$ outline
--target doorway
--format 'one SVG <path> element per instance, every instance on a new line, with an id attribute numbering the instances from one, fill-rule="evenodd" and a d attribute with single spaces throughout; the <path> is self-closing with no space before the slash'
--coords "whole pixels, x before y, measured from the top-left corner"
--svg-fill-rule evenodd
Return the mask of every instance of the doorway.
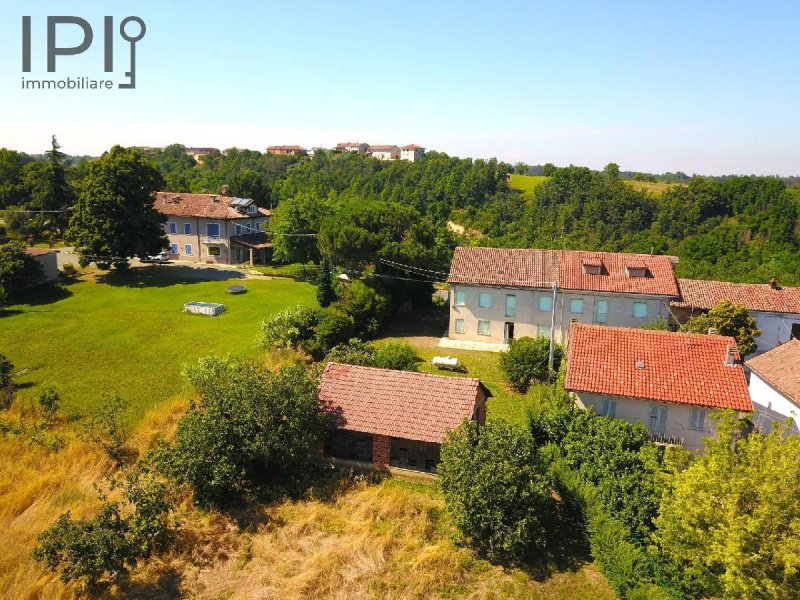
<path id="1" fill-rule="evenodd" d="M 514 322 L 505 322 L 504 327 L 504 338 L 505 342 L 509 342 L 509 341 L 514 339 Z"/>

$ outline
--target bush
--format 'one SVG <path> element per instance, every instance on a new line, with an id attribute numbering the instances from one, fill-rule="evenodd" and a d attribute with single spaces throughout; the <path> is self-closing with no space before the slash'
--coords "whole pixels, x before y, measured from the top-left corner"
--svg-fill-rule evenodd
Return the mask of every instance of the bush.
<path id="1" fill-rule="evenodd" d="M 364 342 L 357 338 L 352 338 L 348 343 L 335 346 L 326 357 L 326 362 L 334 362 L 362 366 L 374 367 L 376 364 L 376 349 L 374 345 Z"/>
<path id="2" fill-rule="evenodd" d="M 314 339 L 304 344 L 304 348 L 316 359 L 320 359 L 334 347 L 347 341 L 353 337 L 357 328 L 353 316 L 341 309 L 338 305 L 334 304 L 322 312 L 319 322 L 317 326 Z"/>
<path id="3" fill-rule="evenodd" d="M 4 388 L 12 383 L 12 376 L 14 369 L 14 364 L 4 355 L 0 353 L 0 388 Z"/>
<path id="4" fill-rule="evenodd" d="M 449 433 L 441 449 L 441 462 L 438 469 L 439 481 L 445 496 L 448 511 L 457 529 L 460 541 L 470 545 L 489 559 L 503 561 L 518 561 L 530 556 L 531 552 L 543 547 L 546 541 L 545 523 L 552 512 L 553 506 L 550 479 L 543 461 L 527 435 L 499 419 L 483 427 L 472 421 L 466 422 L 457 429 Z"/>
<path id="5" fill-rule="evenodd" d="M 0 246 L 0 285 L 4 288 L 6 293 L 13 294 L 40 282 L 43 276 L 43 269 L 40 262 L 27 253 L 26 246 L 23 242 L 12 241 Z"/>
<path id="6" fill-rule="evenodd" d="M 243 360 L 225 360 L 215 357 L 206 357 L 185 371 L 186 378 L 197 390 L 199 398 L 179 421 L 173 446 L 165 449 L 159 455 L 158 462 L 175 481 L 190 485 L 195 502 L 203 506 L 229 504 L 271 484 L 277 487 L 296 485 L 311 469 L 311 453 L 317 446 L 327 418 L 318 403 L 316 384 L 310 380 L 301 366 L 287 367 L 274 374 L 255 363 Z"/>
<path id="7" fill-rule="evenodd" d="M 523 337 L 509 342 L 509 349 L 501 355 L 500 366 L 511 386 L 516 390 L 523 393 L 527 391 L 533 379 L 542 382 L 552 380 L 559 368 L 563 355 L 563 349 L 557 344 L 554 349 L 554 360 L 553 369 L 548 368 L 550 338 L 540 337 L 535 338 Z"/>
<path id="8" fill-rule="evenodd" d="M 352 317 L 355 325 L 355 334 L 364 339 L 374 338 L 378 333 L 386 317 L 389 306 L 389 299 L 378 291 L 361 280 L 354 280 L 343 292 L 340 299 L 335 305 L 344 313 Z"/>
<path id="9" fill-rule="evenodd" d="M 418 371 L 417 365 L 421 360 L 412 346 L 406 343 L 400 342 L 390 342 L 377 347 L 374 358 L 376 367 L 388 369 L 411 371 Z"/>
<path id="10" fill-rule="evenodd" d="M 130 407 L 130 403 L 116 395 L 104 394 L 102 406 L 91 415 L 87 428 L 87 432 L 89 440 L 100 445 L 107 455 L 118 464 L 122 464 L 129 458 L 130 450 L 127 446 L 129 434 L 124 418 L 125 414 Z"/>
<path id="11" fill-rule="evenodd" d="M 60 405 L 60 395 L 56 389 L 51 386 L 47 386 L 40 391 L 38 397 L 38 402 L 45 416 L 52 417 L 57 412 Z"/>
<path id="12" fill-rule="evenodd" d="M 292 308 L 288 308 L 276 314 L 267 321 L 262 322 L 260 343 L 263 347 L 271 349 L 296 349 L 303 343 L 314 338 L 315 330 L 323 313 L 320 309 L 298 305 Z"/>

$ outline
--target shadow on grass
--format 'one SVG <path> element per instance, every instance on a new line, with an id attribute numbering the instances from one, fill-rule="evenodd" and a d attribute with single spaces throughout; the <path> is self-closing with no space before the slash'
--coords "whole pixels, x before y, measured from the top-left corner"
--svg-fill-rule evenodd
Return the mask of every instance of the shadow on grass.
<path id="1" fill-rule="evenodd" d="M 165 287 L 176 285 L 201 283 L 211 281 L 225 281 L 233 279 L 240 280 L 245 278 L 245 274 L 237 271 L 219 269 L 211 267 L 191 267 L 176 265 L 171 266 L 157 265 L 149 265 L 141 267 L 134 267 L 126 271 L 118 271 L 114 270 L 96 275 L 96 281 L 110 286 L 136 288 Z"/>
<path id="2" fill-rule="evenodd" d="M 440 338 L 447 331 L 449 316 L 448 307 L 440 307 L 432 306 L 427 308 L 412 311 L 395 317 L 383 333 L 384 337 L 431 337 Z"/>
<path id="3" fill-rule="evenodd" d="M 181 588 L 182 576 L 176 569 L 168 565 L 164 565 L 149 581 L 132 581 L 126 578 L 118 583 L 115 593 L 109 595 L 109 590 L 101 587 L 94 591 L 95 597 L 122 598 L 134 598 L 150 600 L 170 600 L 182 597 Z"/>
<path id="4" fill-rule="evenodd" d="M 42 284 L 24 291 L 18 292 L 9 298 L 9 304 L 22 304 L 30 306 L 37 306 L 51 304 L 67 298 L 71 296 L 72 292 L 63 285 L 51 284 Z M 23 311 L 15 309 L 0 310 L 0 316 L 9 316 Z"/>

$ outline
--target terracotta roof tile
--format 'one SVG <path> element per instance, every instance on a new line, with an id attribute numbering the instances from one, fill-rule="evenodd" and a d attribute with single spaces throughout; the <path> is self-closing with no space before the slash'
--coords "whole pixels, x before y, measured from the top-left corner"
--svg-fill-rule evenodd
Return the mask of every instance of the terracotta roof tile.
<path id="1" fill-rule="evenodd" d="M 212 194 L 199 194 L 168 192 L 156 192 L 155 197 L 154 208 L 161 213 L 168 216 L 209 218 L 214 219 L 243 219 L 270 216 L 272 211 L 259 207 L 257 214 L 250 214 L 239 211 L 230 204 L 238 198 Z"/>
<path id="2" fill-rule="evenodd" d="M 685 279 L 679 279 L 678 283 L 681 295 L 681 300 L 670 303 L 674 306 L 679 307 L 703 309 L 711 309 L 721 301 L 726 300 L 743 305 L 746 309 L 756 311 L 788 313 L 793 314 L 800 314 L 800 288 L 792 287 L 782 287 L 774 289 L 768 284 L 745 284 L 715 281 L 709 281 Z"/>
<path id="3" fill-rule="evenodd" d="M 447 431 L 455 428 L 464 420 L 472 417 L 482 382 L 473 378 L 439 376 L 421 373 L 356 366 L 329 362 L 322 376 L 319 392 L 320 399 L 330 404 L 338 419 L 338 427 L 347 430 L 396 437 L 418 441 L 441 443 Z"/>
<path id="4" fill-rule="evenodd" d="M 673 269 L 674 258 L 667 256 L 557 250 L 458 247 L 455 251 L 447 282 L 477 285 L 543 288 L 550 287 L 554 281 L 563 289 L 571 290 L 646 294 L 677 297 L 678 291 Z M 646 269 L 643 277 L 630 277 L 625 267 Z M 583 264 L 601 266 L 599 274 L 591 274 L 584 271 Z"/>
<path id="5" fill-rule="evenodd" d="M 588 325 L 573 323 L 571 327 L 567 355 L 565 388 L 569 391 L 583 392 L 717 408 L 729 408 L 739 411 L 753 411 L 742 365 L 737 362 L 733 367 L 724 364 L 728 346 L 735 342 L 732 337 Z"/>
<path id="6" fill-rule="evenodd" d="M 746 361 L 747 366 L 762 379 L 769 383 L 783 395 L 800 405 L 800 340 L 794 339 L 778 346 L 771 350 Z"/>
<path id="7" fill-rule="evenodd" d="M 29 247 L 25 249 L 28 255 L 36 257 L 44 255 L 57 253 L 57 250 L 53 249 L 45 249 Z"/>

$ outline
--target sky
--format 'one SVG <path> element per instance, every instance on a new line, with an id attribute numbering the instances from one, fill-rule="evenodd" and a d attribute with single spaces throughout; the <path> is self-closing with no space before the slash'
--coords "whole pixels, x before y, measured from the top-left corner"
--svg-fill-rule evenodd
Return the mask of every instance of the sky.
<path id="1" fill-rule="evenodd" d="M 341 141 L 363 141 L 373 144 L 417 144 L 456 156 L 495 157 L 510 162 L 574 164 L 600 168 L 612 160 L 628 171 L 800 175 L 800 2 L 682 1 L 501 1 L 397 0 L 393 2 L 282 0 L 207 2 L 137 0 L 0 0 L 0 146 L 38 154 L 48 147 L 51 133 L 57 135 L 65 153 L 98 155 L 114 144 L 160 146 L 176 142 L 191 146 L 257 148 L 280 144 L 330 147 Z M 95 35 L 91 47 L 81 55 L 56 57 L 56 73 L 46 73 L 47 16 L 76 15 L 89 22 Z M 104 16 L 112 16 L 115 29 L 126 16 L 139 16 L 146 24 L 146 34 L 136 45 L 136 89 L 117 89 L 129 64 L 130 44 L 114 34 L 114 73 L 103 73 Z M 114 80 L 111 90 L 22 90 L 22 79 L 82 77 Z M 31 73 L 22 73 L 22 15 L 31 15 Z M 76 25 L 59 25 L 55 44 L 63 47 L 78 45 L 83 35 Z M 131 23 L 126 31 L 133 36 L 138 29 Z"/>

